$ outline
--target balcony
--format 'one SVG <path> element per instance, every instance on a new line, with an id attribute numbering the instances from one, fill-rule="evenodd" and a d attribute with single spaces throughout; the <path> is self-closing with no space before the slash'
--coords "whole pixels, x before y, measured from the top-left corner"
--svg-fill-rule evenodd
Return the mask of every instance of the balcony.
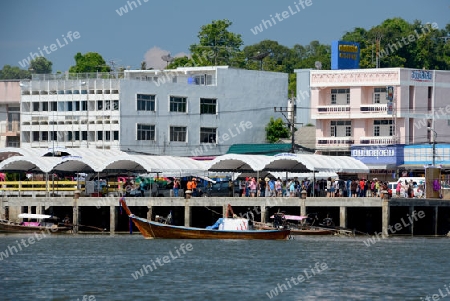
<path id="1" fill-rule="evenodd" d="M 320 137 L 316 139 L 317 141 L 317 145 L 320 146 L 330 146 L 328 145 L 337 146 L 345 146 L 347 147 L 353 144 L 354 144 L 354 138 L 352 137 Z"/>
<path id="2" fill-rule="evenodd" d="M 318 113 L 325 114 L 333 114 L 343 112 L 349 112 L 350 110 L 350 105 L 330 105 L 328 106 L 318 106 L 317 111 L 318 109 Z"/>
<path id="3" fill-rule="evenodd" d="M 394 144 L 394 137 L 390 136 L 374 136 L 372 137 L 361 137 L 360 140 L 360 144 L 371 145 L 389 145 Z"/>
<path id="4" fill-rule="evenodd" d="M 20 134 L 20 121 L 12 121 L 8 122 L 2 122 L 0 125 L 0 134 L 3 136 L 16 136 Z"/>
<path id="5" fill-rule="evenodd" d="M 361 105 L 360 106 L 360 112 L 365 113 L 374 113 L 372 112 L 379 113 L 387 113 L 387 104 L 363 104 Z"/>

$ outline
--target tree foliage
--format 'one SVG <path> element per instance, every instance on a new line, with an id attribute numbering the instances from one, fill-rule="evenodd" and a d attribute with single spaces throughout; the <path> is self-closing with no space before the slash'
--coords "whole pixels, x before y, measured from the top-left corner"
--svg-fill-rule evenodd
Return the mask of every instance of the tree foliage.
<path id="1" fill-rule="evenodd" d="M 102 72 L 110 72 L 111 70 L 110 66 L 107 65 L 105 61 L 100 54 L 93 52 L 89 52 L 84 55 L 77 53 L 74 58 L 76 63 L 75 65 L 70 67 L 69 72 L 72 73 L 81 73 Z"/>
<path id="2" fill-rule="evenodd" d="M 266 138 L 268 142 L 273 143 L 277 142 L 280 138 L 289 138 L 290 136 L 290 131 L 281 118 L 275 119 L 271 117 L 269 122 L 265 128 L 266 132 Z"/>
<path id="3" fill-rule="evenodd" d="M 30 61 L 30 69 L 34 70 L 32 72 L 32 73 L 39 74 L 48 74 L 52 73 L 52 62 L 48 60 L 44 57 L 42 56 L 40 56 Z"/>
<path id="4" fill-rule="evenodd" d="M 31 79 L 31 73 L 27 70 L 20 69 L 20 68 L 16 66 L 4 65 L 2 70 L 1 68 L 0 73 L 0 80 L 21 79 Z"/>
<path id="5" fill-rule="evenodd" d="M 243 44 L 243 42 L 240 34 L 236 34 L 229 31 L 228 29 L 232 24 L 232 22 L 226 19 L 221 20 L 215 20 L 210 24 L 202 26 L 198 34 L 199 42 L 190 46 L 190 51 L 192 55 L 192 59 L 194 62 L 198 62 L 200 58 L 208 58 L 201 62 L 202 66 L 209 65 L 226 65 L 238 67 L 242 65 L 242 57 L 240 48 Z"/>

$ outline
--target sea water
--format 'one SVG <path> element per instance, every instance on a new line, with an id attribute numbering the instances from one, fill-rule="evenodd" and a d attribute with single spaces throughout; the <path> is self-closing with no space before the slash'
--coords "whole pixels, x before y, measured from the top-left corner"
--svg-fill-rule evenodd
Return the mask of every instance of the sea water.
<path id="1" fill-rule="evenodd" d="M 450 240 L 446 238 L 384 238 L 368 243 L 368 237 L 338 237 L 334 236 L 316 237 L 297 236 L 292 239 L 284 241 L 242 240 L 146 240 L 139 233 L 131 235 L 49 235 L 31 240 L 32 235 L 0 235 L 0 300 L 224 300 L 436 300 L 450 296 Z"/>

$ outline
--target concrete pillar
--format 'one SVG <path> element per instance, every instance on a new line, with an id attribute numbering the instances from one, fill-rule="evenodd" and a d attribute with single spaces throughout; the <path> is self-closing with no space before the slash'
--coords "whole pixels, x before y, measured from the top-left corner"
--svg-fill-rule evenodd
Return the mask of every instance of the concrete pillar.
<path id="1" fill-rule="evenodd" d="M 382 202 L 382 231 L 383 235 L 388 236 L 389 236 L 389 229 L 390 215 L 389 200 L 385 199 L 383 199 Z"/>
<path id="2" fill-rule="evenodd" d="M 116 219 L 116 210 L 115 205 L 110 205 L 110 234 L 114 234 L 115 233 Z"/>
<path id="3" fill-rule="evenodd" d="M 185 213 L 184 218 L 185 216 L 185 221 L 184 226 L 186 227 L 190 227 L 190 217 L 191 219 L 190 212 L 189 200 L 188 197 L 185 201 Z"/>
<path id="4" fill-rule="evenodd" d="M 78 226 L 80 217 L 78 204 L 78 200 L 80 195 L 80 191 L 78 190 L 76 190 L 74 194 L 73 205 L 73 233 L 78 233 Z"/>
<path id="5" fill-rule="evenodd" d="M 261 215 L 261 223 L 266 223 L 266 208 L 264 204 L 263 203 L 260 207 Z"/>
<path id="6" fill-rule="evenodd" d="M 300 211 L 300 215 L 302 216 L 306 216 L 307 215 L 306 208 L 306 199 L 301 199 Z"/>
<path id="7" fill-rule="evenodd" d="M 347 227 L 347 222 L 346 218 L 347 214 L 347 207 L 343 206 L 341 206 L 340 209 L 340 227 L 345 228 Z"/>
<path id="8" fill-rule="evenodd" d="M 228 216 L 226 216 L 227 214 L 227 205 L 224 204 L 222 207 L 223 207 L 222 210 L 223 214 L 222 212 L 222 215 L 224 218 Z"/>
<path id="9" fill-rule="evenodd" d="M 152 220 L 152 215 L 153 209 L 152 211 L 152 206 L 147 206 L 148 209 L 147 214 L 147 220 L 151 220 L 150 221 Z"/>
<path id="10" fill-rule="evenodd" d="M 410 227 L 411 236 L 415 235 L 414 234 L 414 219 L 412 219 Z M 414 206 L 409 206 L 409 215 L 412 216 L 413 216 Z"/>
<path id="11" fill-rule="evenodd" d="M 436 206 L 434 208 L 434 235 L 437 236 L 438 234 L 438 212 L 439 208 L 440 207 Z"/>

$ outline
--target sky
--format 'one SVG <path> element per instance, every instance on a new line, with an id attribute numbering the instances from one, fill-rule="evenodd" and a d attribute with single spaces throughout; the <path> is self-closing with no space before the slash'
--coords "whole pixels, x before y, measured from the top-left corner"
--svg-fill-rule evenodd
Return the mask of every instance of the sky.
<path id="1" fill-rule="evenodd" d="M 75 63 L 74 57 L 76 53 L 98 52 L 108 62 L 112 62 L 114 66 L 139 69 L 141 62 L 145 60 L 148 67 L 163 68 L 166 64 L 160 57 L 168 53 L 175 56 L 189 53 L 189 46 L 198 42 L 198 33 L 202 25 L 210 24 L 212 20 L 227 19 L 233 23 L 229 30 L 242 36 L 244 46 L 251 45 L 267 39 L 276 41 L 280 44 L 291 47 L 296 44 L 306 45 L 315 39 L 324 44 L 330 44 L 334 40 L 339 40 L 346 32 L 358 27 L 369 29 L 389 18 L 400 17 L 409 22 L 416 20 L 438 24 L 440 29 L 450 22 L 450 0 L 294 0 L 230 0 L 226 1 L 204 0 L 78 0 L 74 1 L 52 0 L 1 0 L 0 5 L 0 68 L 7 64 L 27 69 L 27 59 L 31 54 L 44 56 L 53 63 L 53 72 L 66 71 Z M 255 26 L 261 26 L 262 31 L 255 32 Z"/>

